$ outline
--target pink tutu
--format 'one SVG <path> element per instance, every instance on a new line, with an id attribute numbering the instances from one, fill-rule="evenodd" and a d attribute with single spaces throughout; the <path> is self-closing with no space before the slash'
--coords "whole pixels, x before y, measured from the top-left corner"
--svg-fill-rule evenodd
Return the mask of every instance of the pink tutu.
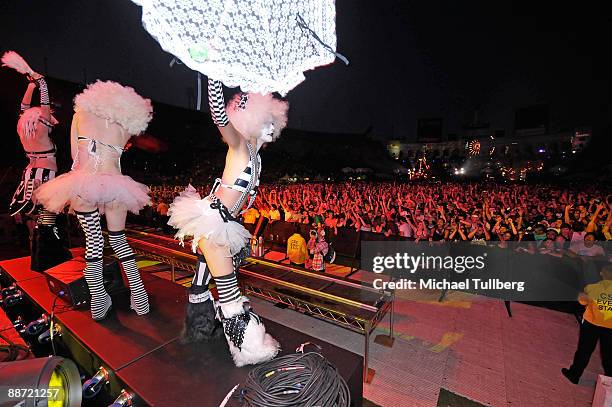
<path id="1" fill-rule="evenodd" d="M 102 212 L 105 205 L 120 205 L 125 207 L 131 212 L 137 214 L 145 206 L 150 204 L 149 189 L 146 185 L 134 181 L 131 177 L 119 174 L 98 173 L 94 174 L 82 171 L 74 170 L 61 175 L 37 188 L 34 194 L 37 203 L 41 204 L 49 211 L 57 213 L 62 212 L 66 205 L 71 205 L 75 197 L 97 206 Z"/>
<path id="2" fill-rule="evenodd" d="M 171 205 L 168 212 L 169 218 L 168 224 L 178 229 L 176 236 L 181 242 L 188 236 L 192 236 L 192 251 L 196 251 L 198 242 L 202 238 L 206 238 L 218 246 L 227 247 L 231 256 L 240 252 L 248 243 L 251 236 L 241 223 L 233 220 L 224 221 L 218 209 L 211 208 L 212 201 L 210 197 L 202 199 L 195 189 L 190 184 L 187 189 L 177 197 Z"/>

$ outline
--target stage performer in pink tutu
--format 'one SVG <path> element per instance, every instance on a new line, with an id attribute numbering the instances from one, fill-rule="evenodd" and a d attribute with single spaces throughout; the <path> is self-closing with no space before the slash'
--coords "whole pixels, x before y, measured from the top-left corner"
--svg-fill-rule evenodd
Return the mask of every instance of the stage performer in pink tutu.
<path id="1" fill-rule="evenodd" d="M 59 213 L 68 205 L 75 212 L 86 238 L 86 266 L 84 273 L 91 295 L 91 313 L 94 320 L 104 320 L 112 306 L 112 302 L 103 285 L 103 250 L 104 242 L 100 221 L 101 214 L 105 214 L 110 244 L 121 263 L 130 285 L 131 295 L 131 307 L 140 315 L 147 314 L 149 310 L 148 296 L 140 277 L 133 252 L 127 242 L 124 230 L 127 211 L 137 213 L 150 202 L 148 187 L 122 174 L 120 161 L 123 150 L 130 137 L 144 131 L 152 117 L 152 106 L 149 99 L 144 99 L 132 89 L 111 81 L 98 81 L 88 86 L 81 94 L 75 96 L 71 135 L 71 150 L 73 163 L 71 171 L 58 177 L 36 190 L 35 197 L 48 211 Z"/>
<path id="2" fill-rule="evenodd" d="M 23 172 L 21 181 L 13 196 L 10 206 L 11 217 L 20 214 L 30 219 L 29 224 L 34 220 L 36 224 L 31 232 L 31 269 L 37 271 L 43 271 L 67 260 L 72 257 L 61 238 L 56 225 L 56 215 L 41 208 L 36 204 L 33 194 L 36 188 L 55 177 L 57 170 L 56 155 L 57 149 L 55 144 L 50 137 L 50 133 L 58 122 L 52 114 L 50 107 L 50 100 L 47 84 L 44 77 L 33 70 L 19 54 L 9 50 L 2 57 L 3 66 L 10 67 L 27 76 L 29 83 L 26 91 L 22 99 L 19 119 L 17 125 L 17 132 L 29 162 Z M 37 87 L 40 95 L 40 106 L 31 106 L 32 95 Z"/>
<path id="3" fill-rule="evenodd" d="M 261 169 L 261 161 L 258 151 L 265 143 L 274 141 L 286 125 L 288 104 L 275 98 L 270 94 L 238 94 L 230 103 L 226 112 L 221 81 L 209 79 L 208 86 L 210 111 L 224 141 L 229 146 L 222 178 L 217 179 L 209 195 L 202 199 L 191 185 L 175 199 L 169 210 L 169 224 L 178 229 L 177 237 L 181 240 L 187 236 L 193 237 L 192 249 L 201 251 L 193 283 L 190 288 L 184 334 L 185 340 L 192 341 L 208 339 L 218 332 L 216 319 L 221 322 L 234 361 L 237 366 L 260 363 L 273 358 L 279 351 L 279 343 L 267 333 L 258 315 L 253 312 L 246 297 L 242 295 L 236 277 L 237 268 L 248 253 L 250 234 L 239 221 L 240 214 L 252 205 L 258 188 Z M 207 286 L 212 277 L 215 281 L 219 297 L 216 310 Z"/>

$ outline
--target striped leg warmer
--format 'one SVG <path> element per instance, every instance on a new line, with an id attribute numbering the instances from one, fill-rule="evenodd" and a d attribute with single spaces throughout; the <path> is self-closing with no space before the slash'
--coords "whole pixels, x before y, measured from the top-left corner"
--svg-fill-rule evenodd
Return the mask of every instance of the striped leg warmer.
<path id="1" fill-rule="evenodd" d="M 194 304 L 203 302 L 211 299 L 209 288 L 209 283 L 211 279 L 211 275 L 208 269 L 205 258 L 203 254 L 198 254 L 196 269 L 189 292 L 189 302 Z"/>
<path id="2" fill-rule="evenodd" d="M 223 276 L 215 277 L 215 284 L 216 284 L 219 297 L 219 303 L 222 305 L 235 302 L 239 300 L 242 296 L 239 288 L 235 272 L 231 272 L 233 273 Z"/>
<path id="3" fill-rule="evenodd" d="M 143 315 L 149 313 L 149 307 L 148 296 L 141 279 L 135 260 L 135 254 L 127 242 L 124 231 L 108 231 L 110 245 L 122 264 L 123 268 L 129 282 L 131 293 L 131 301 L 132 307 L 138 315 Z"/>
<path id="4" fill-rule="evenodd" d="M 77 218 L 85 234 L 86 240 L 86 250 L 85 254 L 86 266 L 84 270 L 85 279 L 88 285 L 91 296 L 91 312 L 93 319 L 98 320 L 103 319 L 106 315 L 112 304 L 111 298 L 105 290 L 103 283 L 103 254 L 104 240 L 101 229 L 100 220 L 100 215 L 97 209 L 95 211 L 89 212 L 76 212 Z"/>

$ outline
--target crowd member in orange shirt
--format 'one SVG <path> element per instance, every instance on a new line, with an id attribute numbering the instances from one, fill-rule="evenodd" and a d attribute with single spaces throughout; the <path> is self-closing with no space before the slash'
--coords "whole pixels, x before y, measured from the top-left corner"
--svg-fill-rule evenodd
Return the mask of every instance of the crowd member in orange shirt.
<path id="1" fill-rule="evenodd" d="M 581 376 L 589 361 L 598 341 L 600 342 L 600 350 L 605 376 L 612 376 L 612 266 L 608 265 L 601 272 L 602 280 L 597 283 L 587 285 L 584 292 L 580 294 L 579 302 L 586 307 L 580 329 L 580 334 L 576 352 L 571 367 L 562 369 L 563 375 L 574 384 L 578 384 Z"/>

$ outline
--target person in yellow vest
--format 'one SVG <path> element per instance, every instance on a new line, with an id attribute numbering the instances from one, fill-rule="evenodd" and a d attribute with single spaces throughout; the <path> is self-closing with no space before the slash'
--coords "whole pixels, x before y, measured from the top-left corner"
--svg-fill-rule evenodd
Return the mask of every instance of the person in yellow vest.
<path id="1" fill-rule="evenodd" d="M 244 224 L 255 224 L 260 215 L 258 210 L 253 207 L 251 207 L 243 214 L 244 222 Z"/>
<path id="2" fill-rule="evenodd" d="M 612 376 L 612 265 L 607 265 L 600 273 L 603 279 L 597 283 L 587 285 L 579 297 L 579 302 L 586 307 L 580 329 L 580 334 L 576 351 L 573 362 L 570 368 L 561 368 L 562 374 L 571 382 L 577 385 L 584 370 L 588 364 L 591 356 L 599 340 L 601 356 L 605 376 Z"/>
<path id="3" fill-rule="evenodd" d="M 287 241 L 287 255 L 292 265 L 304 266 L 304 265 L 308 258 L 308 254 L 307 245 L 305 239 L 299 233 L 299 224 L 295 222 L 295 230 L 294 234 L 289 237 Z"/>

